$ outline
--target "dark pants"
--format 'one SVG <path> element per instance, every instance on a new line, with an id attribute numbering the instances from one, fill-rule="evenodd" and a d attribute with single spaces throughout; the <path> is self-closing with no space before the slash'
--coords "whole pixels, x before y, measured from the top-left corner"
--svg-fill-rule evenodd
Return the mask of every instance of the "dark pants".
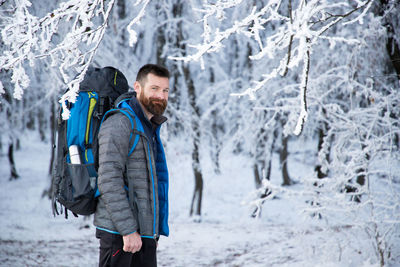
<path id="1" fill-rule="evenodd" d="M 142 238 L 142 245 L 141 250 L 135 253 L 125 252 L 123 250 L 123 240 L 121 235 L 109 233 L 98 229 L 96 229 L 96 236 L 100 241 L 100 248 L 99 267 L 129 267 L 157 267 L 156 250 L 156 242 L 154 239 L 146 238 Z"/>

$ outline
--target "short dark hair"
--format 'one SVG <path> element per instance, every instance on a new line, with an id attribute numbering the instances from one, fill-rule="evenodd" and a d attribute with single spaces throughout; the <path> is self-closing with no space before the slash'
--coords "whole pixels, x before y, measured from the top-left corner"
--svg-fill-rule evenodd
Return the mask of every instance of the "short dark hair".
<path id="1" fill-rule="evenodd" d="M 170 76 L 168 69 L 162 66 L 154 64 L 145 64 L 147 65 L 142 66 L 138 72 L 136 79 L 136 81 L 137 81 L 142 84 L 146 78 L 149 73 L 151 73 L 159 77 L 162 77 L 169 78 Z"/>

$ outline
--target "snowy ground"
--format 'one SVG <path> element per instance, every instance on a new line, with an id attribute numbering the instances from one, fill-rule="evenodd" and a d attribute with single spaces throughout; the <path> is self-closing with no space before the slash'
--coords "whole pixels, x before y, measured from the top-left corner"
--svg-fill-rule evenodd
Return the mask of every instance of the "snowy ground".
<path id="1" fill-rule="evenodd" d="M 211 171 L 205 172 L 205 186 L 202 218 L 200 224 L 188 216 L 193 184 L 189 159 L 183 150 L 177 145 L 173 152 L 169 151 L 169 165 L 171 178 L 170 199 L 171 212 L 170 217 L 170 237 L 160 239 L 158 257 L 159 266 L 328 266 L 379 266 L 371 242 L 365 237 L 365 232 L 350 225 L 327 226 L 323 221 L 312 221 L 298 213 L 305 204 L 304 199 L 279 197 L 265 204 L 260 219 L 249 219 L 250 208 L 242 204 L 254 187 L 250 170 L 245 164 L 246 160 L 230 155 L 222 164 L 222 175 L 216 175 Z M 54 218 L 51 212 L 49 199 L 40 197 L 49 184 L 47 173 L 50 146 L 39 143 L 35 135 L 23 139 L 23 150 L 16 153 L 17 168 L 21 177 L 15 181 L 8 181 L 9 169 L 6 156 L 0 156 L 0 266 L 97 266 L 98 242 L 95 237 L 91 218 L 75 218 L 70 216 L 66 221 L 62 215 Z M 293 168 L 299 171 L 292 176 L 297 180 L 309 170 L 302 160 L 291 162 Z M 207 170 L 212 168 L 205 158 L 204 165 Z M 294 185 L 294 190 L 301 190 L 301 184 Z M 390 266 L 400 266 L 400 260 L 396 262 Z M 272 178 L 278 172 L 275 167 Z M 281 180 L 277 179 L 274 183 L 279 184 Z"/>

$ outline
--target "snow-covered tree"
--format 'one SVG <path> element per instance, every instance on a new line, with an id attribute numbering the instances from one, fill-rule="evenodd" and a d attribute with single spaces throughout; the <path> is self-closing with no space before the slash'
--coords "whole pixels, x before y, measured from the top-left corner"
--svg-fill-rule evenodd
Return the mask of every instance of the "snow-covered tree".
<path id="1" fill-rule="evenodd" d="M 399 228 L 398 206 L 394 203 L 399 203 L 398 176 L 391 166 L 398 166 L 398 93 L 399 84 L 395 74 L 385 67 L 392 62 L 398 48 L 398 34 L 384 22 L 398 23 L 398 17 L 394 20 L 390 14 L 398 14 L 398 3 L 385 1 L 387 10 L 379 13 L 385 17 L 375 16 L 373 1 L 359 1 L 352 3 L 345 1 L 289 1 L 265 1 L 263 5 L 253 7 L 249 13 L 242 12 L 242 18 L 235 17 L 235 9 L 245 10 L 249 2 L 235 1 L 204 2 L 203 7 L 195 9 L 203 15 L 203 41 L 191 44 L 194 52 L 186 56 L 170 58 L 186 62 L 199 61 L 199 66 L 206 70 L 210 53 L 225 54 L 238 35 L 249 39 L 248 43 L 256 42 L 259 48 L 248 57 L 252 62 L 252 78 L 255 83 L 243 92 L 235 95 L 251 97 L 255 108 L 250 124 L 240 123 L 241 130 L 247 133 L 258 116 L 264 123 L 255 136 L 263 145 L 254 149 L 253 156 L 269 150 L 268 140 L 275 138 L 275 130 L 283 130 L 283 138 L 292 132 L 297 135 L 306 127 L 311 127 L 305 134 L 305 138 L 319 137 L 316 174 L 303 178 L 315 198 L 309 202 L 316 206 L 311 211 L 335 222 L 333 211 L 341 210 L 345 214 L 370 214 L 370 220 L 362 223 L 362 216 L 349 216 L 349 221 L 340 216 L 340 223 L 348 223 L 365 228 L 374 244 L 379 262 L 383 265 L 385 261 L 391 259 L 391 247 L 397 242 L 390 238 Z M 273 197 L 277 194 L 267 194 L 270 183 L 265 182 L 260 191 L 262 198 L 256 201 L 258 207 L 266 199 Z M 284 124 L 273 124 L 278 113 Z M 387 43 L 391 44 L 387 53 L 383 52 Z M 268 172 L 268 165 L 263 164 L 264 172 Z M 386 161 L 386 169 L 379 166 Z M 385 201 L 383 194 L 391 195 Z"/>
<path id="2" fill-rule="evenodd" d="M 104 0 L 83 1 L 71 0 L 60 3 L 58 7 L 54 9 L 44 6 L 36 15 L 32 9 L 32 3 L 27 0 L 16 0 L 8 1 L 2 5 L 3 12 L 1 36 L 4 47 L 3 52 L 0 56 L 0 65 L 2 70 L 9 70 L 12 74 L 12 81 L 14 88 L 13 96 L 17 99 L 22 99 L 23 92 L 30 86 L 30 80 L 26 70 L 35 66 L 40 59 L 50 59 L 52 67 L 58 70 L 63 82 L 69 90 L 62 96 L 60 102 L 63 106 L 63 116 L 66 120 L 70 115 L 64 104 L 66 99 L 74 103 L 80 84 L 89 66 L 92 62 L 107 29 L 111 12 L 115 4 L 115 0 L 103 1 Z M 137 41 L 133 27 L 143 16 L 143 12 L 149 1 L 142 1 L 138 0 L 135 4 L 138 10 L 141 5 L 141 10 L 126 28 L 131 33 L 129 43 L 133 44 Z"/>
<path id="3" fill-rule="evenodd" d="M 2 137 L 27 130 L 27 125 L 50 127 L 51 118 L 39 119 L 53 108 L 47 106 L 42 109 L 31 108 L 39 101 L 73 99 L 79 83 L 89 65 L 102 66 L 113 65 L 123 71 L 132 86 L 138 69 L 147 62 L 163 64 L 171 71 L 171 91 L 167 115 L 170 121 L 162 134 L 166 139 L 182 141 L 192 162 L 194 193 L 190 213 L 201 215 L 202 198 L 207 179 L 204 169 L 204 159 L 211 157 L 216 174 L 222 170 L 219 161 L 223 149 L 244 154 L 253 170 L 258 194 L 254 201 L 254 216 L 260 216 L 262 204 L 280 194 L 284 197 L 294 197 L 300 193 L 309 199 L 305 212 L 328 223 L 328 227 L 350 225 L 365 232 L 375 249 L 378 261 L 383 264 L 392 260 L 399 229 L 399 179 L 398 170 L 400 125 L 398 68 L 399 34 L 399 2 L 394 0 L 338 0 L 252 0 L 191 1 L 175 0 L 160 1 L 138 0 L 77 1 L 35 2 L 16 0 L 1 3 L 2 44 L 0 57 L 1 75 L 0 93 L 1 101 L 0 123 Z M 291 165 L 298 152 L 304 153 L 315 172 L 300 177 Z M 300 192 L 276 185 L 275 180 L 288 184 L 294 181 L 301 187 Z M 277 161 L 283 178 L 271 177 L 271 170 Z M 303 152 L 297 143 L 310 142 L 315 149 Z M 20 117 L 11 120 L 7 112 Z M 254 183 L 253 176 L 247 182 Z"/>

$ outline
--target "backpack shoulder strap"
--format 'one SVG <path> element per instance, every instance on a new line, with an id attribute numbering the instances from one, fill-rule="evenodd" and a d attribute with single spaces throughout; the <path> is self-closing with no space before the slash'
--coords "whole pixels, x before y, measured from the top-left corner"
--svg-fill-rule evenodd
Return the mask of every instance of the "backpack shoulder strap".
<path id="1" fill-rule="evenodd" d="M 122 101 L 118 106 L 118 108 L 112 109 L 107 112 L 104 116 L 101 122 L 100 126 L 106 118 L 114 114 L 119 113 L 120 113 L 126 116 L 129 120 L 131 124 L 131 132 L 129 142 L 132 140 L 134 133 L 135 135 L 135 139 L 131 148 L 128 154 L 128 157 L 132 154 L 135 148 L 139 141 L 140 135 L 145 136 L 143 127 L 140 121 L 137 117 L 135 113 L 126 101 Z"/>

